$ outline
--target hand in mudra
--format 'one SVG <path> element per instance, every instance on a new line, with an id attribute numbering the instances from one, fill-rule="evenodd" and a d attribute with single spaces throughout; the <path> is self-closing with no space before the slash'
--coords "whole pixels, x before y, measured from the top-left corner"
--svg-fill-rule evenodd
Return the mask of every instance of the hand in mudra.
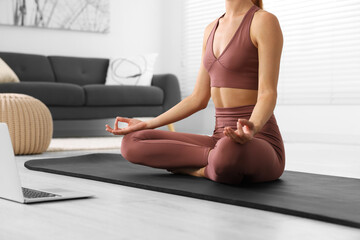
<path id="1" fill-rule="evenodd" d="M 114 125 L 114 129 L 112 129 L 108 124 L 104 125 L 106 126 L 106 131 L 107 131 L 114 134 L 115 135 L 125 135 L 125 134 L 139 130 L 146 129 L 147 127 L 147 123 L 137 119 L 132 118 L 116 117 L 115 123 Z M 123 128 L 119 128 L 118 126 L 118 122 L 123 122 L 128 123 L 128 126 Z"/>
<path id="2" fill-rule="evenodd" d="M 243 144 L 251 140 L 255 134 L 255 128 L 254 124 L 250 121 L 246 119 L 238 119 L 237 124 L 237 130 L 234 130 L 230 127 L 225 127 L 223 133 L 227 136 L 231 138 L 233 140 L 238 143 Z"/>

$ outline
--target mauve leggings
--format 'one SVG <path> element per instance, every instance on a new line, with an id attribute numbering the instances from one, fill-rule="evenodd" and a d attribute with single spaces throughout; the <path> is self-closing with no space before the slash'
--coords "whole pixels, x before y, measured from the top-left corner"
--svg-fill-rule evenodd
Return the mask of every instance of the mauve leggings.
<path id="1" fill-rule="evenodd" d="M 228 126 L 236 130 L 236 123 L 239 118 L 249 119 L 255 105 L 247 105 L 243 106 L 228 108 L 216 108 L 215 121 L 215 129 L 212 136 L 178 132 L 173 132 L 155 129 L 147 129 L 137 131 L 124 135 L 121 146 L 121 154 L 130 162 L 155 168 L 170 169 L 183 168 L 187 167 L 198 168 L 206 167 L 204 172 L 206 178 L 218 182 L 230 184 L 239 184 L 242 182 L 260 182 L 276 180 L 282 175 L 285 165 L 285 153 L 283 141 L 274 114 L 270 118 L 261 130 L 255 135 L 253 139 L 243 144 L 236 143 L 230 138 L 223 134 L 223 127 Z"/>

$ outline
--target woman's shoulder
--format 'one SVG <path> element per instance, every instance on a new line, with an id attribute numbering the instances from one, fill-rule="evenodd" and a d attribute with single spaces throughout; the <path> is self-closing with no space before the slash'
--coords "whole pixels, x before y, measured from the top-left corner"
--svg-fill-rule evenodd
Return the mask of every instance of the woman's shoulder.
<path id="1" fill-rule="evenodd" d="M 266 10 L 260 9 L 259 10 L 255 12 L 251 25 L 251 37 L 252 35 L 254 40 L 257 44 L 260 42 L 266 43 L 270 43 L 269 39 L 271 38 L 276 42 L 282 42 L 283 40 L 282 32 L 280 24 L 278 19 L 276 15 Z"/>
<path id="2" fill-rule="evenodd" d="M 273 13 L 263 9 L 260 9 L 254 13 L 253 21 L 253 25 L 266 26 L 273 25 L 277 25 L 279 22 L 277 16 Z"/>
<path id="3" fill-rule="evenodd" d="M 206 42 L 206 41 L 209 37 L 212 30 L 214 28 L 217 21 L 217 18 L 213 20 L 213 21 L 206 25 L 206 26 L 204 30 L 204 42 Z"/>
<path id="4" fill-rule="evenodd" d="M 219 18 L 216 18 L 208 24 L 205 28 L 205 32 L 209 32 L 207 33 L 211 32 L 211 31 L 214 27 L 217 22 L 217 19 Z"/>

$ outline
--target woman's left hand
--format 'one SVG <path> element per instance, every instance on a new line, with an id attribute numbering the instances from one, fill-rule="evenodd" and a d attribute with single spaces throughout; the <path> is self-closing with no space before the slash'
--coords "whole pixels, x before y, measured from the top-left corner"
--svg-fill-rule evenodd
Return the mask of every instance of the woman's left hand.
<path id="1" fill-rule="evenodd" d="M 227 136 L 231 138 L 233 140 L 238 143 L 243 144 L 251 140 L 255 134 L 255 128 L 254 123 L 246 119 L 238 119 L 237 124 L 237 130 L 234 130 L 230 127 L 225 127 L 223 133 Z"/>

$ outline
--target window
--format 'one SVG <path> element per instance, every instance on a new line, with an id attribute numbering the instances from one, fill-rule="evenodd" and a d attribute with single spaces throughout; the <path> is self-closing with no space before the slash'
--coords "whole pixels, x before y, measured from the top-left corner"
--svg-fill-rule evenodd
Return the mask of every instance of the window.
<path id="1" fill-rule="evenodd" d="M 278 104 L 325 104 L 329 105 L 338 104 L 360 104 L 360 2 L 356 0 L 319 0 L 315 1 L 306 0 L 300 1 L 264 0 L 264 9 L 276 15 L 279 20 L 284 38 L 284 43 L 280 66 L 278 89 Z M 187 96 L 192 92 L 200 64 L 203 33 L 205 26 L 225 12 L 224 1 L 202 0 L 186 0 L 185 5 L 184 31 L 181 85 L 183 95 Z"/>

